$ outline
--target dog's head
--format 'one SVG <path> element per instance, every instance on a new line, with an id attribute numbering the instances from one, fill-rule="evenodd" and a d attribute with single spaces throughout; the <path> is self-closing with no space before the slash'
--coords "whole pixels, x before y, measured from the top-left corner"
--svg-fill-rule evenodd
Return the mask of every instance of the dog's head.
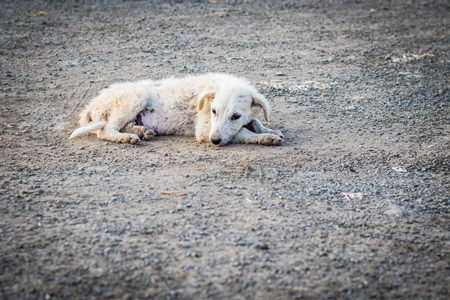
<path id="1" fill-rule="evenodd" d="M 264 96 L 257 92 L 255 88 L 249 85 L 241 85 L 237 86 L 231 85 L 227 85 L 221 87 L 214 91 L 210 90 L 205 91 L 200 95 L 198 105 L 198 110 L 209 109 L 211 126 L 209 136 L 210 141 L 216 145 L 223 146 L 230 142 L 233 137 L 246 125 L 252 121 L 262 109 L 264 112 L 264 117 L 268 122 L 270 111 L 270 105 Z"/>

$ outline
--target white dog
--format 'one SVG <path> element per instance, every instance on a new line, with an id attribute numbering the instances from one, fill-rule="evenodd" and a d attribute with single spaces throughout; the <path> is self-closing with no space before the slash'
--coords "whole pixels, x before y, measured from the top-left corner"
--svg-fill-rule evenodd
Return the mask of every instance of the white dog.
<path id="1" fill-rule="evenodd" d="M 115 142 L 137 144 L 141 139 L 150 140 L 156 135 L 194 135 L 198 141 L 208 140 L 217 145 L 222 146 L 230 143 L 252 143 L 266 145 L 281 145 L 284 137 L 280 131 L 265 128 L 256 117 L 261 108 L 267 121 L 270 113 L 270 106 L 268 102 L 247 80 L 224 74 L 209 74 L 201 76 L 190 76 L 180 79 L 171 78 L 158 81 L 146 80 L 129 83 L 118 83 L 101 91 L 99 95 L 92 100 L 81 114 L 79 123 L 81 127 L 74 131 L 69 139 L 73 138 L 87 132 L 96 132 L 98 138 Z"/>

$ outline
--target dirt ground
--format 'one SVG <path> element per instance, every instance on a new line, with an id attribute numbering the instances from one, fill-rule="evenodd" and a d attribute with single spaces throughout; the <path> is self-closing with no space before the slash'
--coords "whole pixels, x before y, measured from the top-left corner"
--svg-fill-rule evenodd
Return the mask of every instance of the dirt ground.
<path id="1" fill-rule="evenodd" d="M 292 1 L 22 1 L 10 0 L 1 2 L 0 19 L 0 299 L 8 299 L 392 299 L 450 299 L 450 4 L 447 0 L 405 1 L 310 0 Z M 230 145 L 225 147 L 197 143 L 194 138 L 166 136 L 135 146 L 104 142 L 91 135 L 68 141 L 67 137 L 75 129 L 79 112 L 100 89 L 115 82 L 149 78 L 154 79 L 209 72 L 225 72 L 248 78 L 270 100 L 273 110 L 269 127 L 282 130 L 286 138 L 283 146 Z"/>

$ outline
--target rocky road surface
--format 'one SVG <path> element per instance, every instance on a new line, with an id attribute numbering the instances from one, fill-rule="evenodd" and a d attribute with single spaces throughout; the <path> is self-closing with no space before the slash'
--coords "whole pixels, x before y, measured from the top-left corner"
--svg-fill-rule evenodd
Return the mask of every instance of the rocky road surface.
<path id="1" fill-rule="evenodd" d="M 447 0 L 409 1 L 307 1 L 75 1 L 27 1 L 11 0 L 0 3 L 0 299 L 430 299 L 450 299 L 450 4 Z M 270 100 L 273 110 L 269 127 L 282 130 L 286 138 L 282 147 L 231 145 L 219 148 L 207 143 L 200 144 L 190 137 L 163 137 L 135 146 L 103 142 L 92 135 L 68 141 L 67 137 L 76 127 L 78 113 L 99 90 L 113 83 L 148 78 L 156 79 L 207 72 L 225 72 L 248 78 Z"/>

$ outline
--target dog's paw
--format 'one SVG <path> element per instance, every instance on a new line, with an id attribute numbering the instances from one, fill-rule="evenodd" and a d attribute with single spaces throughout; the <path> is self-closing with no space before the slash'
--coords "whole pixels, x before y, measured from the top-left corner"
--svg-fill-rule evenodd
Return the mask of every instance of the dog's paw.
<path id="1" fill-rule="evenodd" d="M 259 142 L 261 145 L 274 146 L 278 146 L 282 144 L 283 142 L 283 138 L 278 135 L 276 134 L 262 134 L 260 139 Z M 281 132 L 280 131 L 281 136 L 282 136 Z"/>
<path id="2" fill-rule="evenodd" d="M 272 134 L 276 135 L 282 139 L 283 140 L 284 140 L 284 136 L 281 131 L 277 130 L 273 130 Z"/>
<path id="3" fill-rule="evenodd" d="M 134 145 L 139 144 L 141 140 L 140 139 L 137 134 L 128 134 L 121 140 L 119 141 L 122 143 L 128 143 Z"/>
<path id="4" fill-rule="evenodd" d="M 150 140 L 156 136 L 156 132 L 150 129 L 148 129 L 144 132 L 143 139 L 148 140 Z"/>
<path id="5" fill-rule="evenodd" d="M 152 130 L 144 126 L 133 126 L 132 130 L 134 134 L 136 134 L 140 139 L 149 140 L 156 136 L 156 133 Z"/>
<path id="6" fill-rule="evenodd" d="M 140 143 L 140 139 L 139 138 L 135 139 L 137 138 L 131 138 L 129 141 L 130 144 L 135 145 Z"/>

